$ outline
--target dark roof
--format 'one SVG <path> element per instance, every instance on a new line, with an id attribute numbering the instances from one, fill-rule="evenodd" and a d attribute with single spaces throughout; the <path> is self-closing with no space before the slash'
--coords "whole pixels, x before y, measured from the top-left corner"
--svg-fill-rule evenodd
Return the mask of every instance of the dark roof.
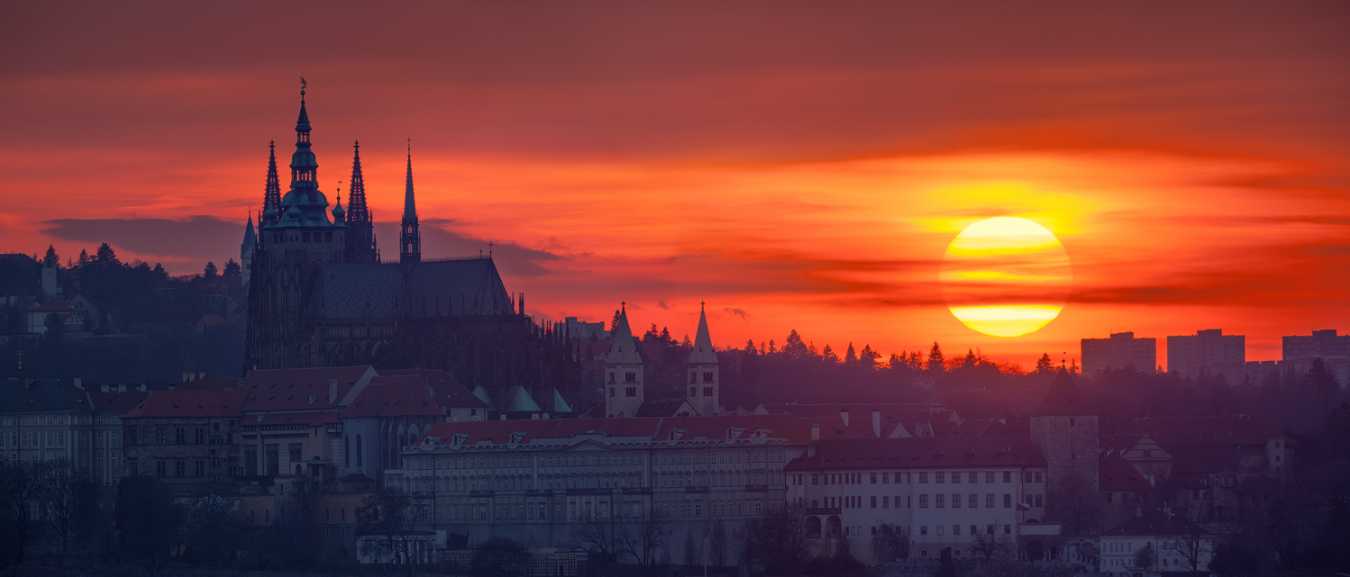
<path id="1" fill-rule="evenodd" d="M 458 381 L 453 375 L 446 371 L 437 369 L 411 368 L 413 369 L 399 369 L 385 370 L 381 372 L 381 377 L 407 375 L 415 375 L 431 388 L 436 400 L 446 408 L 483 408 L 487 407 L 482 401 L 473 395 L 471 390 Z"/>
<path id="2" fill-rule="evenodd" d="M 241 412 L 242 394 L 237 390 L 185 389 L 151 391 L 139 405 L 125 416 L 129 418 L 218 418 L 238 417 Z"/>
<path id="3" fill-rule="evenodd" d="M 90 391 L 89 396 L 97 413 L 105 415 L 125 415 L 140 405 L 144 400 L 148 393 L 144 391 L 132 390 L 119 392 Z"/>
<path id="4" fill-rule="evenodd" d="M 1044 458 L 1030 443 L 996 439 L 951 439 L 941 440 L 924 438 L 920 439 L 867 439 L 822 441 L 816 444 L 814 455 L 801 457 L 788 464 L 787 469 L 800 471 L 821 470 L 918 468 L 945 468 L 1045 466 Z"/>
<path id="5" fill-rule="evenodd" d="M 453 260 L 424 261 L 410 266 L 394 263 L 359 264 L 349 263 L 327 265 L 323 268 L 320 289 L 320 317 L 331 319 L 388 318 L 501 315 L 512 313 L 510 299 L 492 258 L 470 258 Z"/>
<path id="6" fill-rule="evenodd" d="M 600 419 L 543 419 L 440 423 L 433 425 L 426 437 L 446 441 L 456 434 L 468 435 L 467 444 L 474 444 L 484 441 L 500 444 L 509 443 L 513 433 L 521 433 L 525 442 L 534 439 L 559 439 L 590 433 L 614 437 L 639 437 L 650 441 L 697 440 L 726 440 L 733 437 L 747 439 L 756 431 L 763 431 L 768 437 L 785 440 L 791 444 L 804 445 L 810 442 L 814 420 L 782 415 L 732 416 Z M 819 433 L 826 439 L 846 438 L 822 426 Z"/>
<path id="7" fill-rule="evenodd" d="M 72 384 L 56 380 L 43 379 L 33 380 L 23 380 L 10 378 L 0 388 L 0 412 L 11 413 L 35 413 L 86 412 L 90 410 L 90 401 L 85 392 Z"/>
<path id="8" fill-rule="evenodd" d="M 1146 494 L 1150 488 L 1148 481 L 1129 463 L 1123 459 L 1120 453 L 1116 451 L 1110 451 L 1102 455 L 1099 470 L 1100 482 L 1102 491 L 1111 492 L 1121 492 L 1139 494 Z"/>
<path id="9" fill-rule="evenodd" d="M 684 399 L 680 398 L 666 398 L 664 399 L 648 399 L 643 402 L 636 414 L 637 417 L 669 417 L 674 416 L 676 412 L 684 403 Z"/>
<path id="10" fill-rule="evenodd" d="M 311 410 L 337 407 L 359 381 L 368 373 L 373 374 L 373 370 L 368 364 L 355 366 L 251 370 L 245 377 L 244 411 L 257 411 Z"/>

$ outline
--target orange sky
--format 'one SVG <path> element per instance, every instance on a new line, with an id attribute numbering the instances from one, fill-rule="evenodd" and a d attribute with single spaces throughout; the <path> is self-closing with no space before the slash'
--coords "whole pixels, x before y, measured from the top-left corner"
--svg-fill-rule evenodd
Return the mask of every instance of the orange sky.
<path id="1" fill-rule="evenodd" d="M 1227 2 L 1106 6 L 1073 2 L 952 9 L 876 3 L 494 3 L 327 7 L 319 13 L 300 6 L 42 3 L 16 7 L 0 26 L 0 110 L 0 250 L 35 253 L 51 242 L 67 257 L 106 238 L 126 257 L 160 261 L 179 273 L 236 255 L 242 219 L 261 203 L 267 139 L 288 155 L 293 136 L 297 74 L 308 77 L 322 190 L 350 177 L 350 141 L 361 138 L 369 195 L 377 221 L 396 220 L 401 205 L 403 138 L 413 137 L 424 250 L 431 256 L 473 255 L 493 240 L 510 289 L 524 291 L 534 314 L 605 319 L 621 299 L 630 302 L 634 321 L 692 334 L 699 299 L 707 299 L 718 346 L 776 338 L 795 327 L 819 346 L 869 343 L 886 352 L 924 348 L 934 340 L 1024 364 L 1042 351 L 1077 356 L 1077 339 L 1122 330 L 1160 337 L 1213 326 L 1248 335 L 1249 359 L 1278 359 L 1279 335 L 1350 326 L 1350 10 L 1345 2 Z M 1074 287 L 1061 317 L 1039 333 L 1011 340 L 980 336 L 947 313 L 937 271 L 947 243 L 966 223 L 992 214 L 1034 218 L 1059 235 L 1072 261 Z M 394 251 L 392 228 L 382 227 L 385 255 Z"/>

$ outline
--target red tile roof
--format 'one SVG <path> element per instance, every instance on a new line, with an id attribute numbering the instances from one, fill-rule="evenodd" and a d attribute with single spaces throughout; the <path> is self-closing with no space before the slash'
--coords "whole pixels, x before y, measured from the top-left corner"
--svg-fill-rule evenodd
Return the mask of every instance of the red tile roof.
<path id="1" fill-rule="evenodd" d="M 148 393 L 138 407 L 126 414 L 127 418 L 160 418 L 164 417 L 183 418 L 213 418 L 236 417 L 240 415 L 242 396 L 238 390 L 179 389 L 177 390 L 159 390 Z"/>
<path id="2" fill-rule="evenodd" d="M 428 432 L 427 437 L 445 442 L 457 434 L 468 435 L 467 443 L 474 444 L 485 441 L 497 444 L 510 444 L 513 434 L 523 435 L 523 440 L 563 439 L 585 434 L 597 434 L 613 437 L 640 438 L 647 441 L 706 440 L 750 439 L 758 431 L 763 431 L 767 437 L 787 440 L 790 444 L 804 445 L 811 441 L 812 428 L 817 420 L 781 415 L 730 416 L 603 419 L 559 419 L 437 423 Z M 818 428 L 823 439 L 849 438 L 846 433 L 823 426 Z"/>
<path id="3" fill-rule="evenodd" d="M 252 370 L 245 377 L 244 411 L 249 412 L 288 411 L 299 411 L 338 407 L 351 390 L 368 374 L 374 374 L 373 368 L 367 365 L 358 366 Z"/>
<path id="4" fill-rule="evenodd" d="M 800 471 L 899 468 L 1036 467 L 1045 467 L 1044 457 L 1028 442 L 1015 442 L 998 439 L 869 439 L 871 440 L 825 441 L 816 444 L 814 455 L 801 457 L 788 464 L 787 469 Z"/>
<path id="5" fill-rule="evenodd" d="M 435 392 L 423 376 L 415 374 L 404 374 L 400 375 L 382 375 L 374 378 L 353 402 L 343 410 L 342 416 L 348 418 L 371 417 L 427 416 L 440 416 L 446 414 L 444 407 L 436 398 Z"/>

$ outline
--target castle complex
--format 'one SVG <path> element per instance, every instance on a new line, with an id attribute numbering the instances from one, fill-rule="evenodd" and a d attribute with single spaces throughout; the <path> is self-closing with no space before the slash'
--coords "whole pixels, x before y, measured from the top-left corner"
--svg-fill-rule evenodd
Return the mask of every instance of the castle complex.
<path id="1" fill-rule="evenodd" d="M 264 198 L 255 234 L 251 216 L 241 246 L 241 261 L 246 267 L 249 303 L 245 369 L 263 369 L 370 364 L 382 368 L 420 367 L 446 370 L 463 383 L 484 387 L 493 400 L 508 404 L 518 396 L 517 386 L 536 399 L 553 399 L 558 391 L 571 395 L 578 387 L 579 371 L 559 332 L 539 326 L 525 315 L 523 296 L 510 296 L 491 256 L 444 260 L 423 259 L 409 146 L 398 262 L 382 262 L 368 203 L 358 143 L 354 147 L 348 206 L 344 209 L 339 195 L 331 208 L 319 184 L 317 159 L 311 140 L 312 127 L 302 84 L 295 145 L 291 158 L 289 190 L 282 196 L 274 146 L 270 146 Z"/>

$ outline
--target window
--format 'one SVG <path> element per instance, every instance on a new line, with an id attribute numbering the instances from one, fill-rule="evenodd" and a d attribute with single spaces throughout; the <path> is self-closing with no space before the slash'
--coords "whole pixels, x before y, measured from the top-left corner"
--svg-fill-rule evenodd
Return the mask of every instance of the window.
<path id="1" fill-rule="evenodd" d="M 961 494 L 952 494 L 952 508 L 961 508 L 962 504 Z"/>
<path id="2" fill-rule="evenodd" d="M 985 507 L 991 509 L 995 507 L 995 494 L 986 494 Z"/>
<path id="3" fill-rule="evenodd" d="M 972 493 L 968 495 L 968 508 L 975 509 L 979 507 L 979 498 L 978 494 Z"/>
<path id="4" fill-rule="evenodd" d="M 961 472 L 957 471 L 952 473 L 951 477 L 951 481 L 953 484 L 957 484 L 961 483 L 961 479 L 962 477 Z"/>
<path id="5" fill-rule="evenodd" d="M 877 508 L 877 497 L 875 496 L 871 496 L 870 499 L 870 508 L 875 509 Z"/>
<path id="6" fill-rule="evenodd" d="M 1005 493 L 1003 501 L 1003 508 L 1011 508 L 1011 494 Z"/>
<path id="7" fill-rule="evenodd" d="M 616 389 L 613 387 L 609 387 L 608 391 L 609 393 L 609 397 L 612 398 L 616 396 Z"/>
<path id="8" fill-rule="evenodd" d="M 882 508 L 884 509 L 888 509 L 890 505 L 890 497 L 888 496 L 883 496 L 882 499 Z"/>
<path id="9" fill-rule="evenodd" d="M 994 483 L 994 471 L 987 471 L 985 474 L 985 483 Z"/>
<path id="10" fill-rule="evenodd" d="M 1009 524 L 1005 524 L 1004 527 L 1004 534 L 1007 535 L 1011 534 L 1011 525 Z"/>
<path id="11" fill-rule="evenodd" d="M 714 377 L 714 373 L 710 371 L 706 371 L 702 373 L 703 375 L 703 383 L 708 384 L 714 383 L 715 381 Z"/>
<path id="12" fill-rule="evenodd" d="M 625 388 L 625 396 L 631 398 L 636 397 L 637 390 L 636 387 L 630 386 Z"/>
<path id="13" fill-rule="evenodd" d="M 632 384 L 636 383 L 637 379 L 636 372 L 630 371 L 625 373 L 625 384 Z"/>
<path id="14" fill-rule="evenodd" d="M 953 536 L 960 536 L 961 534 L 961 526 L 958 524 L 954 524 L 952 527 L 952 532 Z"/>
<path id="15" fill-rule="evenodd" d="M 927 484 L 928 480 L 927 472 L 918 472 L 918 483 L 923 484 Z"/>
<path id="16" fill-rule="evenodd" d="M 711 387 L 704 387 L 703 389 L 703 393 L 704 397 L 712 397 L 713 395 L 713 388 Z"/>
<path id="17" fill-rule="evenodd" d="M 195 439 L 194 440 L 195 444 L 201 445 L 206 444 L 206 429 L 199 427 L 195 429 L 194 434 Z"/>
<path id="18" fill-rule="evenodd" d="M 288 457 L 291 464 L 295 464 L 300 462 L 303 460 L 302 453 L 302 443 L 289 443 L 288 448 Z"/>
<path id="19" fill-rule="evenodd" d="M 1039 507 L 1043 507 L 1043 495 L 1038 493 L 1034 495 L 1034 506 Z"/>
<path id="20" fill-rule="evenodd" d="M 688 397 L 693 398 L 697 396 L 697 387 L 689 387 L 688 392 Z"/>
<path id="21" fill-rule="evenodd" d="M 163 461 L 156 461 L 156 476 L 161 478 L 167 476 L 167 464 Z"/>
<path id="22" fill-rule="evenodd" d="M 181 445 L 186 443 L 186 433 L 184 427 L 175 427 L 175 444 Z"/>
<path id="23" fill-rule="evenodd" d="M 1009 471 L 1003 471 L 1003 482 L 1005 483 L 1009 483 L 1012 481 L 1011 478 L 1011 472 Z"/>
<path id="24" fill-rule="evenodd" d="M 970 471 L 972 472 L 968 472 L 968 482 L 973 484 L 978 482 L 978 473 L 974 471 Z"/>
<path id="25" fill-rule="evenodd" d="M 928 535 L 928 527 L 925 525 L 920 527 L 920 534 L 925 536 Z M 925 553 L 927 552 L 925 549 Z"/>
<path id="26" fill-rule="evenodd" d="M 921 494 L 919 497 L 919 508 L 924 509 L 928 508 L 928 494 Z"/>
<path id="27" fill-rule="evenodd" d="M 935 508 L 939 509 L 944 508 L 945 495 L 940 493 L 935 495 Z"/>
<path id="28" fill-rule="evenodd" d="M 206 477 L 206 465 L 205 461 L 201 460 L 197 460 L 194 464 L 195 474 L 196 477 Z"/>
<path id="29" fill-rule="evenodd" d="M 1032 482 L 1033 476 L 1031 472 L 1029 471 L 1024 471 L 1024 478 L 1023 482 L 1028 483 Z"/>
<path id="30" fill-rule="evenodd" d="M 969 534 L 972 536 L 976 536 L 978 533 L 978 528 L 977 526 L 973 524 L 969 526 Z"/>
<path id="31" fill-rule="evenodd" d="M 942 525 L 938 525 L 937 527 L 936 525 L 936 534 L 939 536 L 944 536 L 945 528 L 946 527 Z"/>
<path id="32" fill-rule="evenodd" d="M 697 373 L 693 372 L 690 372 L 689 377 L 689 384 L 693 385 L 697 385 Z M 693 395 L 692 391 L 695 389 L 691 388 L 691 396 Z"/>
<path id="33" fill-rule="evenodd" d="M 943 484 L 945 481 L 945 472 L 941 471 L 935 472 L 935 484 Z"/>

